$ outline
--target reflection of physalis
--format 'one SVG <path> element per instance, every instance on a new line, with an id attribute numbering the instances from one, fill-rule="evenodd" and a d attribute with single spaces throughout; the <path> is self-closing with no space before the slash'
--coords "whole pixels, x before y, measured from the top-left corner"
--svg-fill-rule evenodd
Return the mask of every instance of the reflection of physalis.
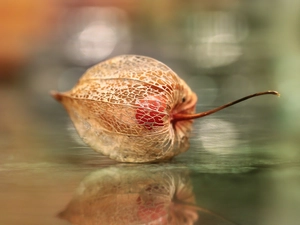
<path id="1" fill-rule="evenodd" d="M 181 225 L 192 225 L 199 218 L 195 208 L 187 206 L 195 203 L 195 199 L 192 189 L 191 183 L 188 178 L 188 174 L 186 170 L 178 169 L 169 169 L 160 165 L 136 165 L 129 167 L 114 167 L 101 170 L 93 173 L 84 180 L 82 182 L 77 190 L 73 199 L 64 211 L 59 214 L 60 217 L 69 221 L 73 224 L 84 225 L 94 225 L 98 224 L 115 225 L 135 225 L 139 224 L 156 225 L 160 224 Z M 176 203 L 177 201 L 182 203 Z"/>

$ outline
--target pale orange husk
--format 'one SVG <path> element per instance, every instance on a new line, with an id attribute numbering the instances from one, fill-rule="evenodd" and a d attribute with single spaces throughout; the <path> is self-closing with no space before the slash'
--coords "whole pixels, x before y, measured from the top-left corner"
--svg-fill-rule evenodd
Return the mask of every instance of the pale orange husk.
<path id="1" fill-rule="evenodd" d="M 130 55 L 123 55 L 111 59 L 98 64 L 86 71 L 75 87 L 70 91 L 62 93 L 52 92 L 53 97 L 63 104 L 70 116 L 79 134 L 84 141 L 94 149 L 111 158 L 123 162 L 147 162 L 164 160 L 169 159 L 185 151 L 189 148 L 189 136 L 191 131 L 192 121 L 179 121 L 173 124 L 172 121 L 172 115 L 176 113 L 194 113 L 197 97 L 191 90 L 184 81 L 177 76 L 177 74 L 164 64 L 154 59 L 142 56 Z M 167 105 L 162 113 L 164 122 L 162 126 L 155 126 L 138 123 L 135 116 L 141 100 L 153 99 L 153 96 L 163 100 L 163 104 Z M 143 102 L 143 107 L 151 112 Z"/>

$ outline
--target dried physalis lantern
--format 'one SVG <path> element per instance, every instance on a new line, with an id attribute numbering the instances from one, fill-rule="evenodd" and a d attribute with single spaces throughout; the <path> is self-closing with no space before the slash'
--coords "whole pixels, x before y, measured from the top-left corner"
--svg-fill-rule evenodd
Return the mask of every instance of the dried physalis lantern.
<path id="1" fill-rule="evenodd" d="M 189 137 L 194 119 L 208 115 L 245 100 L 256 96 L 268 94 L 279 95 L 276 91 L 270 91 L 258 93 L 251 95 L 209 111 L 195 114 L 195 108 L 197 100 L 197 96 L 179 76 L 167 66 L 156 60 L 148 57 L 133 55 L 122 55 L 100 63 L 87 70 L 74 88 L 67 92 L 62 93 L 52 92 L 52 96 L 63 104 L 70 116 L 81 138 L 94 149 L 118 161 L 125 162 L 147 162 L 165 160 L 188 150 L 189 146 Z"/>

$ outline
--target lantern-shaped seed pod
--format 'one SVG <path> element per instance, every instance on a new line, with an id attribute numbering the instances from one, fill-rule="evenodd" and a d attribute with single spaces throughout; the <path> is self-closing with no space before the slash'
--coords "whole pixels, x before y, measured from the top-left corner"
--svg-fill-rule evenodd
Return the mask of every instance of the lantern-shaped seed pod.
<path id="1" fill-rule="evenodd" d="M 194 119 L 208 115 L 245 100 L 256 96 L 268 94 L 279 95 L 276 91 L 271 91 L 256 93 L 206 112 L 195 114 L 195 107 L 197 100 L 197 96 L 177 74 L 164 64 L 152 58 L 134 55 L 122 55 L 100 63 L 87 70 L 74 88 L 67 92 L 62 93 L 52 92 L 52 96 L 63 104 L 70 116 L 81 138 L 96 151 L 122 162 L 151 162 L 169 159 L 189 149 L 189 137 Z"/>
<path id="2" fill-rule="evenodd" d="M 177 76 L 175 72 L 162 63 L 154 59 L 142 56 L 130 55 L 123 55 L 103 62 L 89 69 L 82 77 L 73 89 L 64 93 L 51 92 L 53 96 L 65 106 L 81 138 L 94 149 L 118 161 L 127 162 L 147 162 L 168 159 L 187 150 L 189 146 L 188 138 L 191 130 L 192 120 L 179 121 L 175 123 L 171 122 L 174 114 L 179 113 L 193 114 L 197 98 L 184 81 Z"/>

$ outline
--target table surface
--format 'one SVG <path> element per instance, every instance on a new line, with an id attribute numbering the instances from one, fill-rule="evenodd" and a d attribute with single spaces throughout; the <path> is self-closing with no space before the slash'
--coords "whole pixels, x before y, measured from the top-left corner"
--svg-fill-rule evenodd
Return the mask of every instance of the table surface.
<path id="1" fill-rule="evenodd" d="M 6 115 L 2 118 L 0 164 L 0 224 L 69 224 L 68 220 L 73 222 L 82 218 L 82 224 L 96 224 L 99 214 L 107 202 L 112 208 L 110 213 L 124 213 L 121 209 L 137 202 L 122 203 L 122 198 L 133 193 L 137 195 L 146 192 L 151 185 L 160 186 L 167 190 L 168 199 L 164 202 L 170 212 L 178 207 L 186 207 L 183 202 L 197 206 L 199 210 L 193 209 L 197 216 L 193 224 L 256 224 L 297 224 L 299 219 L 300 201 L 299 187 L 300 183 L 300 159 L 296 141 L 286 136 L 278 128 L 280 124 L 280 110 L 269 110 L 281 102 L 278 98 L 269 106 L 259 106 L 243 104 L 242 107 L 225 110 L 195 122 L 189 150 L 168 162 L 153 164 L 131 164 L 117 163 L 81 144 L 64 109 L 45 93 L 44 97 L 50 105 L 38 104 L 40 99 L 20 90 L 2 89 L 2 96 L 8 96 L 2 99 L 2 112 Z M 92 205 L 102 208 L 101 210 L 91 209 L 88 216 L 81 211 L 88 202 L 89 198 L 96 199 Z M 151 194 L 155 202 L 165 191 L 160 190 Z M 91 192 L 92 197 L 82 192 L 83 186 Z M 91 176 L 94 180 L 90 187 L 86 184 Z M 64 220 L 57 215 L 66 210 Z M 255 114 L 249 115 L 249 106 Z M 29 103 L 26 99 L 35 100 Z M 112 189 L 118 184 L 118 189 Z M 75 205 L 70 206 L 71 200 Z M 198 108 L 203 108 L 199 103 Z M 108 195 L 110 200 L 104 197 Z"/>

